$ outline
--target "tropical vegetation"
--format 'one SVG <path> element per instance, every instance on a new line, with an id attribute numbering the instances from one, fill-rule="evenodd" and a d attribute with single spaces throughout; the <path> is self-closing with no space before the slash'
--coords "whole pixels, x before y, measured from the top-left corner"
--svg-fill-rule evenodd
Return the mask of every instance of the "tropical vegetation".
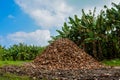
<path id="1" fill-rule="evenodd" d="M 45 47 L 36 46 L 32 45 L 27 45 L 23 43 L 18 43 L 20 44 L 15 44 L 11 46 L 8 48 L 7 48 L 0 46 L 0 60 L 14 60 L 12 61 L 21 60 L 23 61 L 28 60 L 32 60 L 43 51 Z"/>
<path id="2" fill-rule="evenodd" d="M 69 17 L 69 23 L 65 22 L 62 28 L 62 30 L 57 30 L 58 33 L 60 33 L 56 36 L 52 36 L 52 40 L 48 42 L 51 42 L 59 38 L 68 38 L 73 41 L 81 48 L 85 50 L 86 52 L 94 57 L 99 60 L 107 59 L 120 58 L 120 4 L 118 4 L 112 3 L 113 6 L 110 8 L 109 8 L 106 6 L 104 6 L 105 10 L 101 10 L 99 14 L 97 15 L 95 15 L 96 9 L 95 7 L 93 11 L 88 11 L 90 12 L 86 14 L 83 9 L 82 11 L 82 15 L 83 16 L 79 17 L 76 15 L 73 17 L 75 18 Z"/>

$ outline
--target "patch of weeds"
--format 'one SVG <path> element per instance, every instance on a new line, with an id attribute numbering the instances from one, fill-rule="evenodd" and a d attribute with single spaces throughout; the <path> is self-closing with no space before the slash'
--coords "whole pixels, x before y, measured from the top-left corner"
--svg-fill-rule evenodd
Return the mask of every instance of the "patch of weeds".
<path id="1" fill-rule="evenodd" d="M 0 73 L 0 80 L 32 80 L 27 76 L 18 76 L 14 74 L 8 73 Z"/>

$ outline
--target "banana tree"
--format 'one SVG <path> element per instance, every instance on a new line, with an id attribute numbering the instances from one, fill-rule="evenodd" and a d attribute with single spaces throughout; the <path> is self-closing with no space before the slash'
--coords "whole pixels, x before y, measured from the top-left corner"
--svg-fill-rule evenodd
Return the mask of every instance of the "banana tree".
<path id="1" fill-rule="evenodd" d="M 111 55 L 115 57 L 120 57 L 120 53 L 119 55 L 120 51 L 120 4 L 118 4 L 112 3 L 113 7 L 109 9 L 110 8 L 105 7 L 106 9 L 106 17 L 107 21 L 106 22 L 108 26 L 107 28 L 109 28 L 109 30 L 107 32 L 109 40 L 109 45 L 113 46 L 111 49 L 110 47 L 108 51 L 113 50 L 111 52 L 112 54 Z"/>

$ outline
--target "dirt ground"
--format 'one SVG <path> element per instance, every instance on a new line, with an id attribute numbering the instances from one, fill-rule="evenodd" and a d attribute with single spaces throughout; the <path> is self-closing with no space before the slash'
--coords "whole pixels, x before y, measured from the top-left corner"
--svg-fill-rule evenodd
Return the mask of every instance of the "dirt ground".
<path id="1" fill-rule="evenodd" d="M 0 75 L 3 75 L 1 74 L 7 72 L 15 74 L 22 76 L 22 75 L 26 75 L 30 77 L 34 80 L 46 79 L 47 80 L 120 80 L 120 67 L 106 68 L 95 69 L 91 69 L 87 70 L 89 69 L 74 70 L 44 70 L 31 67 L 27 68 L 15 66 L 3 66 L 5 67 L 1 67 L 0 70 Z"/>

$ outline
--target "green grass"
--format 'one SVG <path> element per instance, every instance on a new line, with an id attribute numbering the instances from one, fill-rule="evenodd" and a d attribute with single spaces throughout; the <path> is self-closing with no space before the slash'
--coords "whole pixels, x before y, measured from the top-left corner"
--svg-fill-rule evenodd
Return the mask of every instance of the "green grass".
<path id="1" fill-rule="evenodd" d="M 20 66 L 25 63 L 27 62 L 31 62 L 29 61 L 0 61 L 0 67 L 8 65 L 13 65 Z"/>
<path id="2" fill-rule="evenodd" d="M 0 80 L 32 80 L 27 76 L 18 76 L 14 74 L 6 73 L 0 73 Z"/>
<path id="3" fill-rule="evenodd" d="M 106 60 L 102 61 L 102 63 L 108 66 L 120 66 L 120 59 L 114 59 L 112 60 Z"/>

